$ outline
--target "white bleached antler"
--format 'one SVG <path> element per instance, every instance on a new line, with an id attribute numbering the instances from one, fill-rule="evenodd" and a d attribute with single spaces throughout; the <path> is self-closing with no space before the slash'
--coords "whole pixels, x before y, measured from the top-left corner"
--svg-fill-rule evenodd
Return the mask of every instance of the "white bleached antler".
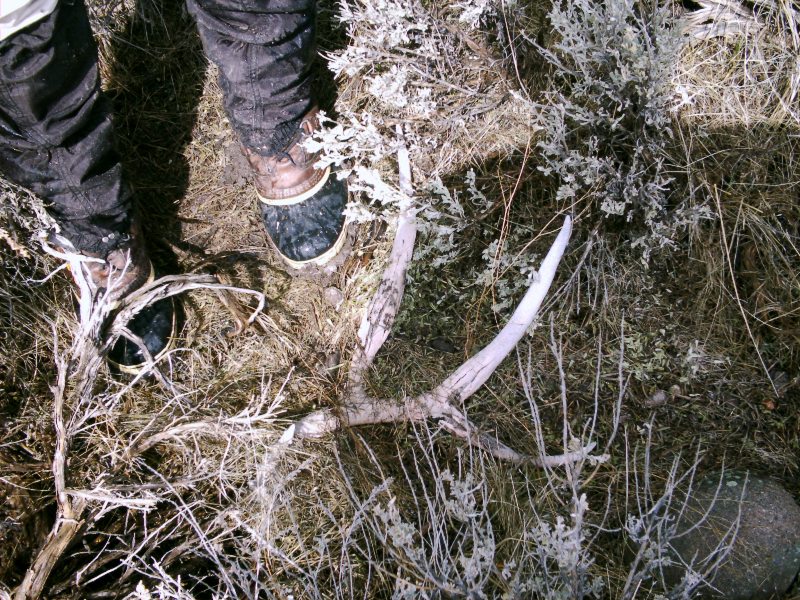
<path id="1" fill-rule="evenodd" d="M 416 233 L 416 221 L 410 201 L 401 208 L 396 234 L 389 261 L 378 288 L 363 318 L 359 332 L 360 347 L 356 349 L 352 360 L 348 384 L 341 407 L 316 411 L 292 424 L 281 438 L 288 443 L 297 439 L 320 437 L 342 427 L 432 418 L 439 419 L 447 430 L 501 459 L 517 462 L 529 462 L 544 466 L 554 466 L 583 459 L 593 450 L 591 446 L 560 456 L 531 457 L 516 451 L 483 433 L 473 426 L 460 407 L 465 400 L 484 384 L 502 361 L 514 348 L 534 321 L 552 282 L 571 235 L 571 218 L 567 216 L 537 275 L 509 321 L 492 342 L 458 368 L 434 389 L 414 397 L 405 398 L 402 402 L 370 397 L 364 389 L 364 378 L 378 351 L 389 335 L 403 296 L 407 270 L 411 260 Z M 408 153 L 403 147 L 398 153 L 401 191 L 410 199 L 413 194 Z"/>

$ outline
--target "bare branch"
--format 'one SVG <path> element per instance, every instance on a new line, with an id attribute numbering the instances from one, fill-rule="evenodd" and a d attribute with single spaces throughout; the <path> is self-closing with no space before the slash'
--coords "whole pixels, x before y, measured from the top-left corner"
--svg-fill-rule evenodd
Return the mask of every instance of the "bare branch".
<path id="1" fill-rule="evenodd" d="M 200 289 L 220 290 L 251 295 L 258 299 L 257 307 L 253 311 L 247 321 L 247 325 L 251 325 L 263 309 L 266 302 L 264 294 L 260 292 L 246 288 L 242 288 L 219 283 L 215 276 L 206 274 L 166 275 L 140 288 L 123 299 L 119 305 L 119 310 L 110 329 L 111 334 L 106 342 L 106 346 L 110 346 L 127 323 L 139 312 L 145 307 L 159 300 L 189 291 Z"/>
<path id="2" fill-rule="evenodd" d="M 356 351 L 350 367 L 350 377 L 351 387 L 362 385 L 365 372 L 371 365 L 377 353 L 389 335 L 399 308 L 404 292 L 407 272 L 413 253 L 417 230 L 416 219 L 411 199 L 413 192 L 411 184 L 410 163 L 407 149 L 403 147 L 398 152 L 398 160 L 401 190 L 406 196 L 406 201 L 401 207 L 395 236 L 388 264 L 382 276 L 381 281 L 363 318 L 358 333 L 360 347 Z"/>
<path id="3" fill-rule="evenodd" d="M 432 392 L 438 398 L 442 399 L 456 397 L 463 400 L 471 395 L 486 382 L 497 367 L 523 337 L 535 319 L 553 280 L 559 263 L 565 250 L 571 234 L 571 218 L 566 216 L 562 228 L 541 265 L 540 270 L 509 321 L 493 341 L 460 367 Z"/>

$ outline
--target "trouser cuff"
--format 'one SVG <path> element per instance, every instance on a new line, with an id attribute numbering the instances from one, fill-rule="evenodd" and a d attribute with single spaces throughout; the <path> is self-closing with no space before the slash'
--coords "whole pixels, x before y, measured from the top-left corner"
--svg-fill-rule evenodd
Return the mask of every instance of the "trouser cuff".
<path id="1" fill-rule="evenodd" d="M 59 225 L 63 235 L 82 251 L 104 254 L 114 249 L 130 226 L 131 192 L 123 180 L 119 157 L 114 149 L 110 107 L 101 92 L 97 66 L 97 53 L 83 2 L 59 2 L 52 13 L 0 42 L 0 169 L 9 179 L 33 192 L 44 200 L 46 209 Z"/>

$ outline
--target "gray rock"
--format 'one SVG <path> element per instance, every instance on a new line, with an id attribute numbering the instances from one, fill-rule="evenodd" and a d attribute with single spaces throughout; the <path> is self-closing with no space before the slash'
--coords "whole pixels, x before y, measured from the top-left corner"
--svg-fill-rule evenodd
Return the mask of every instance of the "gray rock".
<path id="1" fill-rule="evenodd" d="M 338 311 L 339 307 L 340 307 L 344 300 L 344 295 L 342 291 L 336 287 L 330 286 L 325 288 L 323 293 L 324 297 L 328 304 Z"/>
<path id="2" fill-rule="evenodd" d="M 678 533 L 689 532 L 673 540 L 673 547 L 679 557 L 688 562 L 708 557 L 741 513 L 738 530 L 733 546 L 726 560 L 718 569 L 711 583 L 716 590 L 703 588 L 703 597 L 731 600 L 765 600 L 779 598 L 787 591 L 800 569 L 800 507 L 789 493 L 773 480 L 739 471 L 726 471 L 720 480 L 720 472 L 707 474 L 698 482 L 682 519 L 678 525 Z M 666 582 L 673 585 L 679 582 L 683 574 L 682 569 L 669 569 Z M 707 513 L 707 517 L 697 528 L 690 530 Z"/>

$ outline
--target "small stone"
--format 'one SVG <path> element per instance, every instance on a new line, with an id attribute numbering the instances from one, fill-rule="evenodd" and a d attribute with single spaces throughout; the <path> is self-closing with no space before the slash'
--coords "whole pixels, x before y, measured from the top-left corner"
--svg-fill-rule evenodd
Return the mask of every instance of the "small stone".
<path id="1" fill-rule="evenodd" d="M 336 310 L 338 310 L 342 303 L 344 299 L 344 294 L 337 288 L 332 286 L 330 287 L 326 287 L 323 292 L 326 302 L 330 305 Z"/>
<path id="2" fill-rule="evenodd" d="M 219 180 L 220 185 L 231 186 L 244 187 L 248 185 L 252 177 L 252 169 L 247 159 L 242 152 L 238 143 L 229 143 L 223 148 L 224 164 Z"/>
<path id="3" fill-rule="evenodd" d="M 335 369 L 339 367 L 341 363 L 341 352 L 335 351 L 330 353 L 325 356 L 324 364 L 326 369 L 330 371 Z"/>
<path id="4" fill-rule="evenodd" d="M 667 403 L 667 393 L 663 390 L 657 390 L 650 398 L 645 401 L 645 405 L 648 407 L 655 407 L 663 405 Z"/>
<path id="5" fill-rule="evenodd" d="M 457 352 L 457 348 L 451 341 L 444 337 L 439 336 L 431 339 L 428 344 L 430 347 L 438 351 L 448 353 L 453 353 Z"/>
<path id="6" fill-rule="evenodd" d="M 316 354 L 317 360 L 315 366 L 318 373 L 323 376 L 327 376 L 337 369 L 341 366 L 341 354 L 337 350 L 330 353 L 319 352 Z"/>
<path id="7" fill-rule="evenodd" d="M 772 385 L 776 391 L 778 398 L 782 398 L 785 394 L 791 383 L 788 374 L 784 371 L 770 370 L 769 374 L 772 381 Z"/>
<path id="8" fill-rule="evenodd" d="M 782 597 L 800 570 L 800 508 L 792 496 L 775 481 L 755 475 L 732 470 L 723 473 L 715 472 L 704 476 L 693 491 L 677 529 L 677 535 L 672 541 L 672 546 L 681 561 L 688 563 L 694 559 L 696 565 L 711 554 L 741 514 L 738 529 L 729 554 L 717 570 L 710 582 L 716 590 L 704 586 L 701 592 L 703 598 L 723 598 L 727 600 L 768 600 Z M 680 582 L 685 572 L 682 568 L 674 567 L 665 570 L 665 583 L 673 587 Z"/>

